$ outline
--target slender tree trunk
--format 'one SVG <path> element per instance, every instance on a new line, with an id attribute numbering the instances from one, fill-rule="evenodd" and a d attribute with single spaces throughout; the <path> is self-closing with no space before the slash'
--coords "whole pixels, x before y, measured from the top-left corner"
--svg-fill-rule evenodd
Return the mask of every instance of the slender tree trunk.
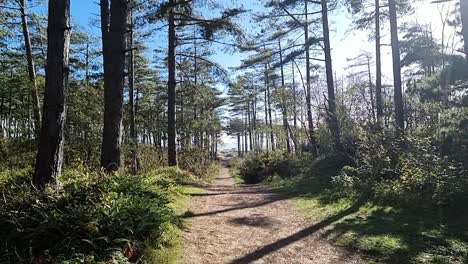
<path id="1" fill-rule="evenodd" d="M 390 25 L 391 27 L 391 38 L 392 54 L 393 64 L 394 86 L 394 97 L 395 109 L 396 127 L 399 133 L 404 133 L 404 112 L 402 90 L 401 70 L 400 53 L 399 45 L 398 32 L 397 13 L 395 0 L 389 0 Z"/>
<path id="2" fill-rule="evenodd" d="M 293 121 L 294 129 L 297 129 L 297 118 L 298 120 L 297 113 L 297 94 L 295 78 L 295 73 L 294 62 L 291 64 L 292 68 L 292 80 L 293 98 L 293 113 L 294 117 Z"/>
<path id="3" fill-rule="evenodd" d="M 65 100 L 68 86 L 69 65 L 70 25 L 70 0 L 50 0 L 48 10 L 48 39 L 46 81 L 46 89 L 44 101 L 44 115 L 39 142 L 39 150 L 37 156 L 33 182 L 37 187 L 42 188 L 60 175 L 62 170 L 64 138 L 64 129 L 66 114 L 66 104 Z"/>
<path id="4" fill-rule="evenodd" d="M 368 59 L 368 67 L 369 85 L 369 89 L 371 105 L 371 113 L 373 122 L 375 122 L 376 115 L 375 114 L 374 96 L 374 92 L 373 87 L 371 69 L 371 62 L 369 57 Z"/>
<path id="5" fill-rule="evenodd" d="M 268 122 L 268 101 L 267 88 L 269 84 L 268 77 L 267 65 L 265 62 L 264 68 L 265 66 L 265 71 L 264 75 L 265 79 L 265 85 L 264 98 L 264 102 L 265 120 L 265 129 L 267 132 Z M 265 138 L 266 144 L 266 152 L 270 151 L 269 150 L 269 143 L 267 138 Z M 267 133 L 266 133 L 265 137 L 267 137 Z"/>
<path id="6" fill-rule="evenodd" d="M 322 23 L 323 27 L 324 47 L 325 56 L 326 72 L 327 79 L 328 101 L 328 114 L 330 131 L 333 139 L 334 143 L 335 150 L 339 151 L 342 150 L 340 130 L 339 124 L 337 116 L 335 92 L 334 83 L 332 63 L 330 38 L 329 33 L 328 11 L 327 0 L 321 0 L 322 8 Z"/>
<path id="7" fill-rule="evenodd" d="M 125 62 L 126 40 L 128 9 L 128 0 L 112 0 L 110 8 L 110 27 L 107 22 L 109 17 L 108 4 L 106 0 L 101 0 L 101 21 L 103 29 L 104 71 L 104 120 L 103 137 L 101 153 L 101 165 L 107 172 L 119 170 L 121 163 L 122 118 L 123 114 L 123 91 L 125 79 Z M 110 29 L 107 32 L 106 28 Z"/>
<path id="8" fill-rule="evenodd" d="M 242 156 L 241 141 L 241 136 L 239 132 L 237 134 L 237 141 L 238 153 L 238 157 L 241 157 Z"/>
<path id="9" fill-rule="evenodd" d="M 275 143 L 274 136 L 272 119 L 272 115 L 271 100 L 270 85 L 267 85 L 266 89 L 267 91 L 267 103 L 268 107 L 269 125 L 270 134 L 271 146 L 271 150 L 274 151 L 275 151 Z M 268 72 L 267 75 L 268 77 Z"/>
<path id="10" fill-rule="evenodd" d="M 36 75 L 35 65 L 32 52 L 32 47 L 28 25 L 26 11 L 26 5 L 25 0 L 19 0 L 20 9 L 21 17 L 21 21 L 24 40 L 26 52 L 26 56 L 28 65 L 29 80 L 32 86 L 31 89 L 31 96 L 33 100 L 33 109 L 35 129 L 35 133 L 36 137 L 39 136 L 41 127 L 41 116 L 40 105 L 39 94 Z"/>
<path id="11" fill-rule="evenodd" d="M 282 117 L 283 121 L 283 127 L 285 135 L 286 145 L 288 154 L 289 153 L 291 153 L 291 147 L 289 135 L 289 131 L 288 126 L 289 128 L 287 109 L 286 97 L 285 82 L 284 71 L 283 60 L 283 56 L 281 44 L 281 40 L 278 40 L 279 48 L 280 54 L 279 52 L 280 58 L 280 62 L 281 68 L 280 66 L 281 78 L 281 83 L 282 87 L 281 98 Z"/>
<path id="12" fill-rule="evenodd" d="M 309 47 L 305 47 L 306 61 L 306 82 L 307 86 L 306 97 L 307 113 L 308 125 L 309 143 L 311 151 L 314 156 L 318 156 L 318 151 L 314 128 L 312 112 L 311 91 L 310 57 L 310 51 Z M 305 34 L 305 43 L 307 43 L 309 38 L 308 11 L 308 3 L 309 2 L 305 1 L 305 30 L 304 28 Z"/>
<path id="13" fill-rule="evenodd" d="M 168 21 L 169 25 L 168 35 L 168 112 L 168 162 L 169 166 L 178 166 L 177 157 L 176 134 L 176 65 L 176 44 L 175 13 L 173 9 L 175 8 L 175 0 L 170 0 L 170 8 Z"/>
<path id="14" fill-rule="evenodd" d="M 247 114 L 244 119 L 244 147 L 245 153 L 248 153 L 249 149 L 248 148 L 248 141 L 247 124 Z"/>
<path id="15" fill-rule="evenodd" d="M 128 73 L 129 98 L 130 125 L 130 129 L 132 164 L 132 172 L 135 176 L 138 172 L 139 168 L 138 145 L 136 132 L 135 127 L 135 115 L 134 92 L 135 65 L 134 58 L 135 58 L 134 51 L 134 26 L 133 11 L 130 11 L 129 22 L 130 29 L 129 32 L 129 48 Z"/>
<path id="16" fill-rule="evenodd" d="M 383 111 L 382 83 L 381 55 L 381 37 L 380 32 L 381 28 L 380 23 L 380 0 L 375 0 L 375 39 L 376 61 L 376 85 L 375 89 L 376 95 L 376 102 L 377 120 L 379 127 L 382 125 Z"/>
<path id="17" fill-rule="evenodd" d="M 247 111 L 248 125 L 249 143 L 249 147 L 250 151 L 253 151 L 253 145 L 252 130 L 251 113 L 250 106 L 250 102 L 247 102 Z"/>
<path id="18" fill-rule="evenodd" d="M 7 129 L 7 137 L 10 138 L 11 138 L 12 127 L 12 89 L 13 91 L 12 87 L 10 87 L 9 92 L 8 104 L 8 108 Z M 11 74 L 11 78 L 13 78 L 13 74 Z"/>

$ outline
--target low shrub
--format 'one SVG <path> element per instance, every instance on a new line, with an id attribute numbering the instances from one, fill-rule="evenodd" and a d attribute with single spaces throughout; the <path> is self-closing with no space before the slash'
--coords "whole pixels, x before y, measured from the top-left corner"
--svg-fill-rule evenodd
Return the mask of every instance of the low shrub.
<path id="1" fill-rule="evenodd" d="M 297 174 L 298 166 L 297 160 L 288 155 L 284 153 L 278 152 L 272 152 L 268 153 L 252 153 L 247 155 L 238 166 L 239 175 L 245 183 L 250 184 L 254 184 L 259 183 L 265 180 L 269 177 L 275 175 L 282 177 L 291 177 Z"/>
<path id="2" fill-rule="evenodd" d="M 4 170 L 20 168 L 24 168 L 28 167 L 32 165 L 35 159 L 37 151 L 35 147 L 36 146 L 33 140 L 19 139 L 12 139 L 0 138 L 0 170 Z"/>
<path id="3" fill-rule="evenodd" d="M 355 166 L 344 167 L 333 180 L 334 188 L 337 194 L 342 196 L 367 195 L 373 196 L 375 200 L 391 205 L 416 205 L 451 206 L 467 200 L 468 180 L 467 172 L 461 164 L 451 161 L 446 157 L 442 157 L 428 139 L 418 139 L 407 137 L 403 147 L 404 151 L 396 144 L 385 146 L 385 141 L 373 142 L 372 148 L 362 147 Z"/>
<path id="4" fill-rule="evenodd" d="M 113 261 L 120 263 L 137 259 L 144 263 L 145 258 L 141 255 L 150 247 L 165 247 L 169 242 L 164 238 L 182 223 L 169 204 L 178 191 L 177 183 L 190 175 L 176 169 L 161 170 L 140 176 L 117 175 L 72 171 L 68 171 L 61 179 L 61 185 L 48 187 L 45 191 L 37 191 L 30 185 L 30 180 L 22 176 L 17 178 L 2 176 L 0 183 L 2 198 L 0 202 L 0 235 L 2 239 L 0 263 L 96 263 L 102 261 Z"/>

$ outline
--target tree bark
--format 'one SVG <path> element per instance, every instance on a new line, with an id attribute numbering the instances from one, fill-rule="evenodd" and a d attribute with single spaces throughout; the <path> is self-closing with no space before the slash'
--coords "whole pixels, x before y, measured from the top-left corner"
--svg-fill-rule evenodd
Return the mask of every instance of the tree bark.
<path id="1" fill-rule="evenodd" d="M 337 152 L 342 150 L 340 130 L 339 124 L 337 116 L 335 92 L 334 83 L 332 63 L 330 38 L 329 33 L 328 11 L 327 0 L 321 0 L 322 10 L 322 23 L 323 27 L 324 47 L 325 56 L 326 72 L 327 80 L 328 102 L 328 112 L 329 124 L 330 130 L 334 144 L 334 147 Z"/>
<path id="2" fill-rule="evenodd" d="M 312 112 L 311 91 L 311 79 L 310 70 L 311 72 L 310 65 L 310 50 L 307 46 L 305 51 L 306 57 L 306 83 L 307 87 L 306 96 L 307 114 L 309 135 L 309 143 L 311 151 L 314 156 L 318 156 L 318 151 L 314 128 Z M 306 44 L 309 38 L 308 13 L 308 5 L 306 0 L 305 2 L 305 29 L 304 27 L 305 35 L 304 33 L 305 39 Z"/>
<path id="3" fill-rule="evenodd" d="M 135 126 L 135 114 L 134 91 L 135 66 L 134 57 L 135 59 L 134 50 L 134 25 L 133 12 L 130 10 L 129 23 L 130 28 L 129 33 L 129 45 L 130 53 L 129 51 L 128 70 L 128 75 L 129 97 L 129 101 L 130 123 L 130 129 L 132 164 L 132 172 L 135 176 L 138 172 L 139 168 L 138 145 L 137 136 Z"/>
<path id="4" fill-rule="evenodd" d="M 289 128 L 286 99 L 285 90 L 285 79 L 284 75 L 283 56 L 281 44 L 281 40 L 278 40 L 279 48 L 280 62 L 281 68 L 280 66 L 281 78 L 282 91 L 281 94 L 281 107 L 282 109 L 283 127 L 285 135 L 285 139 L 286 143 L 287 151 L 290 155 L 291 151 L 291 147 L 289 135 Z"/>
<path id="5" fill-rule="evenodd" d="M 20 11 L 21 17 L 22 31 L 25 45 L 28 68 L 29 80 L 32 86 L 31 89 L 31 96 L 33 104 L 33 111 L 35 130 L 35 134 L 37 138 L 40 134 L 41 126 L 41 117 L 40 106 L 39 93 L 37 83 L 37 79 L 36 74 L 35 65 L 32 52 L 32 46 L 29 31 L 26 12 L 26 5 L 25 0 L 19 0 Z"/>
<path id="6" fill-rule="evenodd" d="M 66 116 L 66 104 L 65 100 L 68 87 L 69 65 L 70 27 L 70 0 L 50 0 L 48 8 L 48 44 L 47 55 L 46 78 L 46 89 L 44 101 L 44 119 L 43 117 L 39 143 L 39 148 L 37 156 L 33 182 L 38 188 L 43 188 L 54 179 L 56 180 L 60 175 L 62 170 L 64 138 L 64 128 Z"/>
<path id="7" fill-rule="evenodd" d="M 241 157 L 242 156 L 241 141 L 241 136 L 239 132 L 237 134 L 237 143 L 238 153 L 238 157 Z"/>
<path id="8" fill-rule="evenodd" d="M 122 118 L 123 116 L 123 91 L 125 79 L 125 60 L 126 42 L 128 9 L 128 0 L 112 0 L 110 8 L 110 25 L 105 21 L 109 21 L 108 0 L 101 0 L 101 21 L 103 34 L 104 66 L 104 120 L 103 137 L 101 153 L 101 166 L 108 172 L 119 170 L 121 163 Z"/>
<path id="9" fill-rule="evenodd" d="M 269 126 L 270 133 L 271 149 L 273 151 L 275 151 L 275 144 L 272 119 L 271 98 L 270 87 L 268 73 L 268 66 L 266 72 L 267 84 L 266 88 L 267 94 L 267 103 L 266 101 L 268 108 Z"/>
<path id="10" fill-rule="evenodd" d="M 247 111 L 248 125 L 249 143 L 249 147 L 250 151 L 253 151 L 253 145 L 252 130 L 251 113 L 250 106 L 250 102 L 247 102 Z"/>
<path id="11" fill-rule="evenodd" d="M 380 21 L 380 0 L 375 0 L 375 38 L 376 60 L 376 85 L 375 89 L 376 95 L 376 101 L 377 121 L 379 126 L 382 126 L 383 110 L 382 84 L 381 48 L 381 41 L 380 28 L 381 30 Z"/>
<path id="12" fill-rule="evenodd" d="M 391 27 L 391 38 L 392 54 L 393 64 L 394 86 L 394 98 L 395 110 L 396 126 L 398 133 L 404 133 L 404 120 L 402 88 L 401 71 L 400 52 L 399 45 L 398 32 L 397 13 L 395 0 L 389 0 L 390 25 Z"/>
<path id="13" fill-rule="evenodd" d="M 264 67 L 265 88 L 264 93 L 264 103 L 265 127 L 265 131 L 267 131 L 268 123 L 268 103 L 267 86 L 269 85 L 268 76 L 267 65 L 265 62 Z M 267 133 L 265 133 L 266 150 L 267 154 L 269 150 L 269 143 Z"/>
<path id="14" fill-rule="evenodd" d="M 176 43 L 175 14 L 173 9 L 175 6 L 175 0 L 170 0 L 171 9 L 169 12 L 169 16 L 168 21 L 169 25 L 168 36 L 168 166 L 178 166 L 177 157 L 176 134 L 176 66 Z"/>
<path id="15" fill-rule="evenodd" d="M 371 67 L 371 60 L 369 56 L 367 59 L 368 72 L 369 80 L 369 91 L 370 97 L 371 109 L 370 113 L 372 118 L 372 122 L 375 122 L 376 115 L 375 110 L 374 97 L 374 93 L 372 80 Z"/>
<path id="16" fill-rule="evenodd" d="M 294 129 L 297 129 L 297 118 L 298 120 L 297 113 L 297 94 L 295 78 L 295 73 L 294 62 L 291 63 L 292 69 L 292 83 L 293 101 L 293 115 L 294 115 L 293 119 L 293 123 Z"/>

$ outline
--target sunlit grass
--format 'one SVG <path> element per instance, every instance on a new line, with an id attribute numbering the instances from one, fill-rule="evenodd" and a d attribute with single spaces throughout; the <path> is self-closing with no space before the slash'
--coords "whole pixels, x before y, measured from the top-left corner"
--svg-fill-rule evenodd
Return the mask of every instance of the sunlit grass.
<path id="1" fill-rule="evenodd" d="M 172 264 L 176 263 L 183 257 L 183 246 L 182 239 L 183 237 L 182 230 L 173 226 L 165 226 L 165 235 L 162 239 L 163 243 L 154 247 L 151 247 L 144 253 L 146 262 L 150 264 Z M 186 212 L 191 198 L 190 194 L 196 194 L 203 193 L 203 189 L 197 187 L 185 185 L 186 186 L 177 186 L 177 191 L 173 192 L 172 202 L 168 205 L 173 209 L 174 209 L 177 215 L 181 215 Z M 187 228 L 188 223 L 183 220 L 182 225 L 183 228 Z"/>
<path id="2" fill-rule="evenodd" d="M 323 236 L 331 241 L 336 245 L 349 248 L 369 256 L 369 263 L 412 263 L 448 263 L 459 264 L 468 263 L 468 231 L 462 218 L 449 218 L 443 217 L 434 209 L 408 208 L 396 208 L 381 205 L 371 201 L 364 202 L 349 198 L 334 198 L 331 192 L 317 180 L 297 177 L 290 179 L 273 178 L 268 184 L 279 192 L 289 197 L 303 215 L 316 223 L 338 214 L 359 203 L 359 209 L 343 217 L 327 227 L 323 231 Z"/>

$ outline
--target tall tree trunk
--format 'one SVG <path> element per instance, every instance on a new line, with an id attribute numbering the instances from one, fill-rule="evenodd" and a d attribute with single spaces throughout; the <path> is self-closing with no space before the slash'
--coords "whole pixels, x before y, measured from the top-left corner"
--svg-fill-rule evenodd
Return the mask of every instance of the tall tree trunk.
<path id="1" fill-rule="evenodd" d="M 170 8 L 168 21 L 169 25 L 168 36 L 168 112 L 168 166 L 178 166 L 177 157 L 176 134 L 176 65 L 176 44 L 175 13 L 173 9 L 175 8 L 175 0 L 170 0 Z"/>
<path id="2" fill-rule="evenodd" d="M 292 67 L 292 81 L 293 99 L 293 113 L 294 117 L 293 122 L 294 129 L 297 129 L 297 118 L 298 120 L 297 113 L 297 94 L 295 78 L 295 72 L 294 63 L 293 61 L 291 65 Z"/>
<path id="3" fill-rule="evenodd" d="M 247 127 L 248 129 L 247 124 L 247 115 L 245 115 L 244 122 L 244 147 L 245 153 L 248 153 L 249 152 L 248 145 L 248 138 Z"/>
<path id="4" fill-rule="evenodd" d="M 267 94 L 267 104 L 268 108 L 269 126 L 270 133 L 271 149 L 273 151 L 275 151 L 275 144 L 273 128 L 272 117 L 271 99 L 270 87 L 269 82 L 268 80 L 268 84 L 266 88 Z M 267 71 L 267 77 L 268 75 L 268 69 Z M 269 77 L 266 78 L 269 79 Z"/>
<path id="5" fill-rule="evenodd" d="M 237 143 L 238 153 L 238 157 L 241 157 L 242 156 L 241 141 L 241 136 L 239 132 L 237 134 Z"/>
<path id="6" fill-rule="evenodd" d="M 465 0 L 460 0 L 461 19 L 462 21 L 462 30 L 464 42 L 464 51 L 467 59 L 468 61 L 468 2 Z"/>
<path id="7" fill-rule="evenodd" d="M 50 0 L 48 10 L 48 39 L 46 81 L 46 90 L 44 100 L 44 119 L 43 117 L 39 143 L 39 148 L 37 156 L 33 183 L 41 189 L 48 183 L 60 176 L 62 170 L 64 138 L 64 129 L 66 113 L 66 104 L 65 100 L 68 86 L 69 64 L 70 26 L 70 0 Z"/>
<path id="8" fill-rule="evenodd" d="M 253 145 L 252 130 L 251 113 L 250 106 L 250 102 L 247 102 L 247 111 L 248 125 L 249 143 L 249 147 L 250 151 L 253 151 Z"/>
<path id="9" fill-rule="evenodd" d="M 264 112 L 265 118 L 265 131 L 267 131 L 268 123 L 268 101 L 267 88 L 269 84 L 268 77 L 268 72 L 267 65 L 265 62 L 264 69 L 265 73 L 264 74 L 265 81 L 264 100 Z M 270 151 L 269 150 L 269 142 L 267 136 L 268 135 L 267 132 L 265 136 L 266 148 L 266 152 Z"/>
<path id="10" fill-rule="evenodd" d="M 26 52 L 26 56 L 28 65 L 29 80 L 32 86 L 31 89 L 31 94 L 33 105 L 33 110 L 35 129 L 35 133 L 36 137 L 39 136 L 41 127 L 41 116 L 40 105 L 39 94 L 36 75 L 35 65 L 32 52 L 32 46 L 29 31 L 26 12 L 26 5 L 25 0 L 19 0 L 21 19 L 22 29 L 24 40 Z"/>
<path id="11" fill-rule="evenodd" d="M 401 70 L 400 54 L 398 34 L 397 12 L 395 0 L 389 0 L 389 12 L 390 16 L 391 36 L 392 55 L 393 63 L 394 87 L 394 97 L 395 109 L 396 127 L 399 133 L 404 133 L 404 117 L 402 89 Z"/>
<path id="12" fill-rule="evenodd" d="M 326 72 L 327 80 L 328 102 L 328 112 L 329 124 L 330 130 L 334 144 L 334 148 L 338 151 L 342 150 L 340 130 L 339 124 L 337 116 L 335 92 L 334 83 L 332 63 L 330 38 L 329 33 L 328 9 L 327 0 L 321 0 L 322 10 L 322 23 L 323 27 L 324 47 L 325 56 Z"/>
<path id="13" fill-rule="evenodd" d="M 371 111 L 372 121 L 375 122 L 376 115 L 375 114 L 374 94 L 372 79 L 371 68 L 371 64 L 370 57 L 369 57 L 367 62 L 368 68 L 369 84 L 369 88 L 371 107 Z"/>
<path id="14" fill-rule="evenodd" d="M 135 66 L 134 57 L 135 59 L 134 50 L 134 26 L 133 11 L 130 11 L 129 22 L 130 29 L 129 32 L 129 47 L 128 72 L 129 99 L 130 124 L 130 129 L 132 164 L 132 172 L 135 176 L 138 172 L 139 168 L 138 145 L 136 132 L 135 127 L 135 114 L 134 91 Z"/>
<path id="15" fill-rule="evenodd" d="M 280 61 L 281 83 L 282 87 L 281 88 L 281 105 L 282 111 L 283 127 L 285 135 L 286 145 L 288 154 L 289 153 L 291 153 L 291 147 L 289 135 L 289 131 L 288 127 L 289 127 L 287 111 L 286 97 L 285 82 L 284 71 L 283 60 L 283 56 L 281 44 L 281 40 L 278 40 L 279 48 Z"/>
<path id="16" fill-rule="evenodd" d="M 109 21 L 109 14 L 107 0 L 101 0 L 101 22 L 103 26 L 104 74 L 104 120 L 103 137 L 101 153 L 101 165 L 107 172 L 119 170 L 121 163 L 122 118 L 123 116 L 123 91 L 125 79 L 125 64 L 126 38 L 128 11 L 128 0 L 112 0 L 110 8 L 110 25 L 105 21 Z M 107 32 L 106 28 L 110 29 Z"/>
<path id="17" fill-rule="evenodd" d="M 11 134 L 12 130 L 11 125 L 12 127 L 12 92 L 13 88 L 11 87 L 9 88 L 8 101 L 8 110 L 7 127 L 7 138 L 11 138 Z M 13 78 L 13 73 L 11 73 L 11 78 Z"/>
<path id="18" fill-rule="evenodd" d="M 309 143 L 311 151 L 314 156 L 318 156 L 318 151 L 314 128 L 312 112 L 311 91 L 311 77 L 310 70 L 311 72 L 310 61 L 310 51 L 309 47 L 305 47 L 306 61 L 306 84 L 307 86 L 306 97 L 307 113 L 308 125 Z M 308 10 L 308 1 L 305 1 L 305 27 L 304 29 L 305 43 L 307 43 L 309 39 Z"/>
<path id="19" fill-rule="evenodd" d="M 380 23 L 380 0 L 375 0 L 375 39 L 376 61 L 376 85 L 375 89 L 376 95 L 376 101 L 377 121 L 379 126 L 382 126 L 383 110 L 382 84 L 381 49 L 381 37 L 380 32 L 381 28 Z"/>

